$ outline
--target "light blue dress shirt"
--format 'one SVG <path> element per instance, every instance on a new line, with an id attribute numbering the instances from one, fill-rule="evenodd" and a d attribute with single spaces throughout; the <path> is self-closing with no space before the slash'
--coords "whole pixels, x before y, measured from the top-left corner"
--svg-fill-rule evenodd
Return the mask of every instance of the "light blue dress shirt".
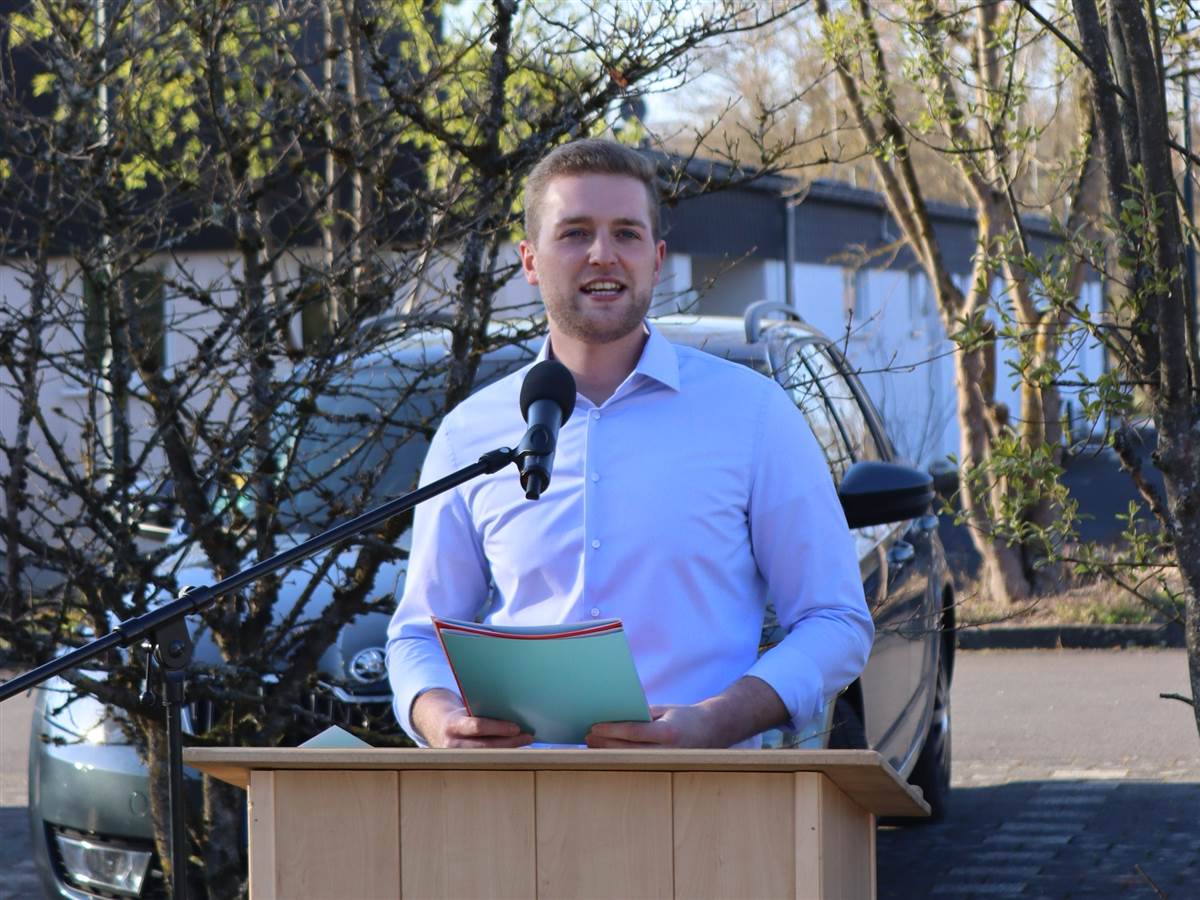
<path id="1" fill-rule="evenodd" d="M 434 615 L 512 626 L 621 618 L 649 704 L 693 704 L 720 693 L 745 674 L 755 676 L 774 688 L 798 727 L 812 720 L 828 699 L 862 672 L 875 632 L 864 599 L 856 550 L 823 456 L 803 417 L 777 383 L 741 365 L 669 342 L 652 328 L 635 370 L 599 408 L 580 394 L 574 414 L 561 430 L 549 488 L 536 502 L 525 499 L 514 467 L 474 480 L 417 507 L 405 590 L 388 629 L 388 667 L 399 723 L 420 743 L 410 717 L 411 703 L 425 689 L 458 689 L 429 620 Z M 525 368 L 476 393 L 447 414 L 431 443 L 420 478 L 423 484 L 442 477 L 499 446 L 517 446 L 526 428 L 518 406 Z M 767 601 L 773 602 L 787 638 L 759 657 L 758 651 Z"/>

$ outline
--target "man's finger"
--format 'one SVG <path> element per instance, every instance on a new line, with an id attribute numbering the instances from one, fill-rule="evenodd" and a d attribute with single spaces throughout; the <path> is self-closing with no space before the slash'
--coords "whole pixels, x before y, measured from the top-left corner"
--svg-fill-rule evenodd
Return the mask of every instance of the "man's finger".
<path id="1" fill-rule="evenodd" d="M 648 741 L 628 740 L 620 738 L 607 737 L 590 732 L 585 739 L 587 746 L 593 749 L 647 749 L 661 747 L 661 743 L 657 741 Z"/>
<path id="2" fill-rule="evenodd" d="M 527 733 L 522 733 L 514 736 L 498 737 L 452 738 L 447 744 L 447 749 L 513 749 L 528 745 L 533 742 L 533 736 Z"/>
<path id="3" fill-rule="evenodd" d="M 477 737 L 494 736 L 511 737 L 521 734 L 520 726 L 512 722 L 482 717 L 463 716 L 451 722 L 448 728 L 449 733 L 462 737 Z"/>
<path id="4" fill-rule="evenodd" d="M 600 740 L 627 742 L 632 745 L 641 744 L 656 744 L 661 743 L 663 739 L 660 729 L 653 723 L 623 722 L 594 723 L 588 734 L 588 738 L 594 737 Z"/>

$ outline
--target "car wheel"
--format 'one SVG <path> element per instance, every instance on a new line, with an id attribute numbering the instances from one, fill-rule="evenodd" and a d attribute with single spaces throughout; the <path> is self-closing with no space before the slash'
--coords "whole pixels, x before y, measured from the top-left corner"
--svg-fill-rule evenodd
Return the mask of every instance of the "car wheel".
<path id="1" fill-rule="evenodd" d="M 950 684 L 944 652 L 939 662 L 932 719 L 922 749 L 908 781 L 922 790 L 925 799 L 931 808 L 931 815 L 927 818 L 911 820 L 913 824 L 941 821 L 945 816 L 948 808 L 950 789 L 951 747 Z"/>

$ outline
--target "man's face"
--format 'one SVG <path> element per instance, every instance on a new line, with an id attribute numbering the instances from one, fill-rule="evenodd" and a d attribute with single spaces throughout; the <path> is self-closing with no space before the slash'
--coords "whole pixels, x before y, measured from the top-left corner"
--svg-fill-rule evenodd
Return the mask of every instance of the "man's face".
<path id="1" fill-rule="evenodd" d="M 650 224 L 649 199 L 645 186 L 634 177 L 605 174 L 582 174 L 558 176 L 549 181 L 542 199 L 539 232 L 534 242 L 524 240 L 519 248 L 527 281 L 539 287 L 552 327 L 570 337 L 593 345 L 616 341 L 639 327 L 647 312 L 665 255 L 665 242 L 654 240 Z"/>

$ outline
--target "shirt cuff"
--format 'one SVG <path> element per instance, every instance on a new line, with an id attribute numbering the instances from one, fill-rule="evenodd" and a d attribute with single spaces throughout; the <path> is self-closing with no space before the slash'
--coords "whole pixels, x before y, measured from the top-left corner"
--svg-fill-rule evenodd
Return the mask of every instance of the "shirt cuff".
<path id="1" fill-rule="evenodd" d="M 820 711 L 824 701 L 823 692 L 824 678 L 819 668 L 802 649 L 779 644 L 760 657 L 746 673 L 763 681 L 775 691 L 787 709 L 790 719 L 790 729 L 798 731 L 808 724 Z"/>
<path id="2" fill-rule="evenodd" d="M 432 689 L 443 688 L 458 696 L 459 688 L 440 648 L 424 648 L 419 641 L 415 642 L 394 641 L 389 648 L 388 665 L 389 679 L 393 693 L 393 709 L 396 720 L 417 746 L 424 747 L 429 746 L 416 728 L 411 718 L 412 706 L 420 695 Z M 429 653 L 422 653 L 423 649 L 431 649 Z"/>

